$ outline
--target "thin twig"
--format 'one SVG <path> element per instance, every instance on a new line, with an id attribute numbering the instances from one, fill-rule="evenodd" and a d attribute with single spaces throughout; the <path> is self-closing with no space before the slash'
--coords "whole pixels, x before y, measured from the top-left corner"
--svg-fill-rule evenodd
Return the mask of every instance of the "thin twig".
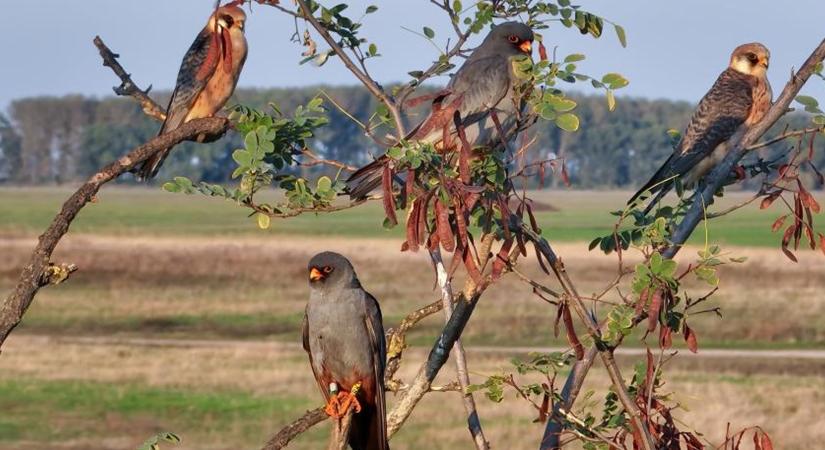
<path id="1" fill-rule="evenodd" d="M 310 411 L 286 426 L 268 440 L 261 450 L 279 450 L 287 446 L 294 438 L 303 433 L 310 428 L 324 421 L 329 417 L 325 412 L 323 407 Z"/>

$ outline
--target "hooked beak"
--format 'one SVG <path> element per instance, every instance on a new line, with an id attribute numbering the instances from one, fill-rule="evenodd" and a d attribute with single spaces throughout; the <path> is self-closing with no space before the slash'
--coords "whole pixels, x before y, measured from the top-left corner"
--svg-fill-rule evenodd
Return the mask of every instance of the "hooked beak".
<path id="1" fill-rule="evenodd" d="M 769 65 L 769 61 L 767 60 L 763 60 L 759 62 L 760 65 L 766 69 L 768 69 Z"/>
<path id="2" fill-rule="evenodd" d="M 317 281 L 322 280 L 325 276 L 323 272 L 316 267 L 312 267 L 310 270 L 309 277 L 310 281 Z"/>
<path id="3" fill-rule="evenodd" d="M 532 49 L 532 42 L 528 40 L 524 40 L 519 46 L 519 49 L 523 51 L 525 53 L 531 53 Z"/>

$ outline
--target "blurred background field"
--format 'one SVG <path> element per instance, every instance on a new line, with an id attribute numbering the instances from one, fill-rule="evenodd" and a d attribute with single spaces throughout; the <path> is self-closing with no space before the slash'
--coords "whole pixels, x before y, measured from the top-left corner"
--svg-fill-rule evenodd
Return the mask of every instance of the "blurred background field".
<path id="1" fill-rule="evenodd" d="M 320 402 L 300 343 L 300 323 L 306 298 L 305 263 L 314 252 L 331 248 L 351 257 L 363 283 L 381 302 L 387 328 L 395 326 L 408 311 L 437 299 L 432 272 L 424 254 L 400 253 L 401 230 L 382 231 L 379 204 L 328 215 L 308 215 L 274 223 L 269 231 L 259 230 L 243 209 L 225 201 L 145 189 L 119 188 L 103 190 L 96 203 L 85 209 L 56 253 L 55 260 L 75 263 L 81 268 L 64 286 L 43 289 L 0 359 L 0 449 L 131 449 L 153 433 L 168 429 L 182 435 L 184 449 L 257 449 L 273 431 Z M 780 212 L 749 206 L 732 216 L 710 222 L 710 236 L 729 256 L 748 256 L 744 264 L 723 267 L 721 289 L 707 307 L 722 307 L 723 320 L 710 313 L 690 318 L 702 349 L 825 349 L 825 256 L 802 249 L 799 264 L 790 263 L 778 249 L 779 236 L 770 232 L 770 224 Z M 728 419 L 734 428 L 759 423 L 770 432 L 778 449 L 803 449 L 807 438 L 825 443 L 825 359 L 776 356 L 702 357 L 678 357 L 671 367 L 669 388 L 681 394 L 679 418 L 709 433 L 710 442 L 721 442 Z M 512 279 L 490 289 L 465 333 L 474 380 L 508 369 L 510 359 L 534 348 L 563 347 L 565 342 L 552 337 L 554 310 Z M 540 224 L 583 292 L 596 292 L 615 270 L 615 257 L 587 251 L 587 241 L 609 231 L 615 218 L 605 212 L 622 208 L 628 191 L 553 191 L 534 192 Z M 10 290 L 36 239 L 70 191 L 57 188 L 0 188 L 0 289 Z M 468 443 L 460 417 L 461 404 L 453 393 L 432 394 L 393 441 L 395 449 L 460 448 Z M 528 405 L 508 395 L 501 406 L 480 398 L 482 418 L 496 447 L 535 448 L 542 431 Z M 439 314 L 426 320 L 410 334 L 413 347 L 401 371 L 407 377 L 416 369 L 443 320 Z M 321 427 L 296 442 L 295 449 L 319 448 L 327 433 Z M 689 293 L 697 298 L 709 290 L 699 283 L 687 283 Z M 721 201 L 721 206 L 744 200 L 747 194 L 733 194 Z M 537 267 L 527 263 L 523 269 L 538 280 L 543 276 Z M 642 358 L 626 354 L 620 362 L 628 368 Z M 606 387 L 607 380 L 597 374 L 590 387 Z M 684 265 L 696 254 L 693 248 L 680 255 Z M 581 407 L 591 407 L 604 399 L 593 397 Z M 451 364 L 442 373 L 442 382 L 451 375 Z M 639 335 L 629 344 L 640 346 Z"/>

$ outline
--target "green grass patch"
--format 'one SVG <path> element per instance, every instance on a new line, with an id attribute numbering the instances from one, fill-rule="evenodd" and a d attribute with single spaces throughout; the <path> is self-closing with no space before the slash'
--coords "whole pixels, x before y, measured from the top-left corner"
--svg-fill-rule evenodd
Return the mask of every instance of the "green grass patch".
<path id="1" fill-rule="evenodd" d="M 50 442 L 80 438 L 129 436 L 134 437 L 144 434 L 146 438 L 161 430 L 174 431 L 187 440 L 187 431 L 196 429 L 199 435 L 193 436 L 197 441 L 217 438 L 221 441 L 233 440 L 250 444 L 263 441 L 270 430 L 273 421 L 282 421 L 313 406 L 306 399 L 287 397 L 265 397 L 239 391 L 219 391 L 201 392 L 164 388 L 153 388 L 131 384 L 114 384 L 74 381 L 0 380 L 0 441 L 27 441 Z"/>
<path id="2" fill-rule="evenodd" d="M 403 227 L 387 230 L 382 227 L 383 210 L 377 202 L 330 214 L 307 214 L 284 220 L 273 220 L 271 229 L 264 231 L 258 229 L 248 210 L 228 201 L 196 195 L 171 194 L 156 188 L 116 188 L 103 189 L 99 197 L 99 202 L 86 206 L 72 226 L 74 232 L 102 234 L 187 235 L 229 235 L 242 234 L 259 235 L 274 234 L 347 237 L 354 238 L 372 237 L 402 239 Z M 608 212 L 622 209 L 629 193 L 610 191 L 542 191 L 532 195 L 540 204 L 556 209 L 538 208 L 537 219 L 546 237 L 553 241 L 587 241 L 610 232 L 616 218 Z M 71 191 L 60 188 L 1 188 L 0 193 L 0 233 L 39 234 L 46 227 Z M 710 222 L 709 240 L 717 243 L 748 246 L 777 246 L 780 237 L 770 232 L 770 226 L 780 211 L 762 211 L 754 206 L 745 208 Z M 729 205 L 744 198 L 743 194 L 734 194 L 718 200 L 718 207 Z M 696 244 L 704 243 L 704 232 L 700 227 L 690 241 Z"/>

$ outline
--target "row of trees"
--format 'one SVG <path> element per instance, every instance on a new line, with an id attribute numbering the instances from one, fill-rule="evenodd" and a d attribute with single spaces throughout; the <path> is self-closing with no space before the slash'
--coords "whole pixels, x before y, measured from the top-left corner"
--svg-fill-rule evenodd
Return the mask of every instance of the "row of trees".
<path id="1" fill-rule="evenodd" d="M 154 136 L 158 127 L 134 102 L 119 98 L 97 99 L 79 96 L 26 98 L 14 101 L 9 108 L 7 117 L 0 114 L 0 182 L 19 184 L 45 184 L 60 183 L 86 178 L 108 161 Z M 577 133 L 567 133 L 552 124 L 539 124 L 531 129 L 530 135 L 536 135 L 538 151 L 528 153 L 527 158 L 532 160 L 552 158 L 555 154 L 564 159 L 573 184 L 576 188 L 633 187 L 640 186 L 672 150 L 667 129 L 684 127 L 693 105 L 668 100 L 622 99 L 614 112 L 608 112 L 602 96 L 574 96 L 582 126 Z M 274 98 L 279 108 L 288 113 L 316 96 L 322 96 L 329 113 L 329 125 L 319 130 L 311 145 L 315 151 L 325 157 L 356 165 L 364 162 L 370 153 L 378 155 L 382 152 L 351 118 L 340 112 L 339 107 L 349 112 L 356 119 L 365 123 L 377 106 L 375 99 L 365 89 L 358 87 L 308 87 L 301 89 L 238 89 L 235 99 L 238 103 L 264 109 Z M 231 151 L 242 146 L 240 136 L 231 133 L 228 138 L 206 145 L 183 144 L 175 151 L 164 166 L 159 181 L 167 181 L 173 174 L 211 182 L 227 181 L 231 172 Z M 794 128 L 802 127 L 809 119 L 800 115 L 793 115 L 775 127 L 779 130 L 787 124 Z M 758 157 L 769 158 L 777 148 L 760 150 Z M 552 177 L 548 166 L 547 183 L 558 184 L 561 177 Z M 414 110 L 408 120 L 413 123 L 418 119 Z M 758 181 L 753 181 L 745 187 L 755 188 Z M 821 159 L 825 159 L 825 152 L 817 152 Z M 825 140 L 815 145 L 825 146 Z M 540 182 L 537 175 L 532 183 Z"/>

